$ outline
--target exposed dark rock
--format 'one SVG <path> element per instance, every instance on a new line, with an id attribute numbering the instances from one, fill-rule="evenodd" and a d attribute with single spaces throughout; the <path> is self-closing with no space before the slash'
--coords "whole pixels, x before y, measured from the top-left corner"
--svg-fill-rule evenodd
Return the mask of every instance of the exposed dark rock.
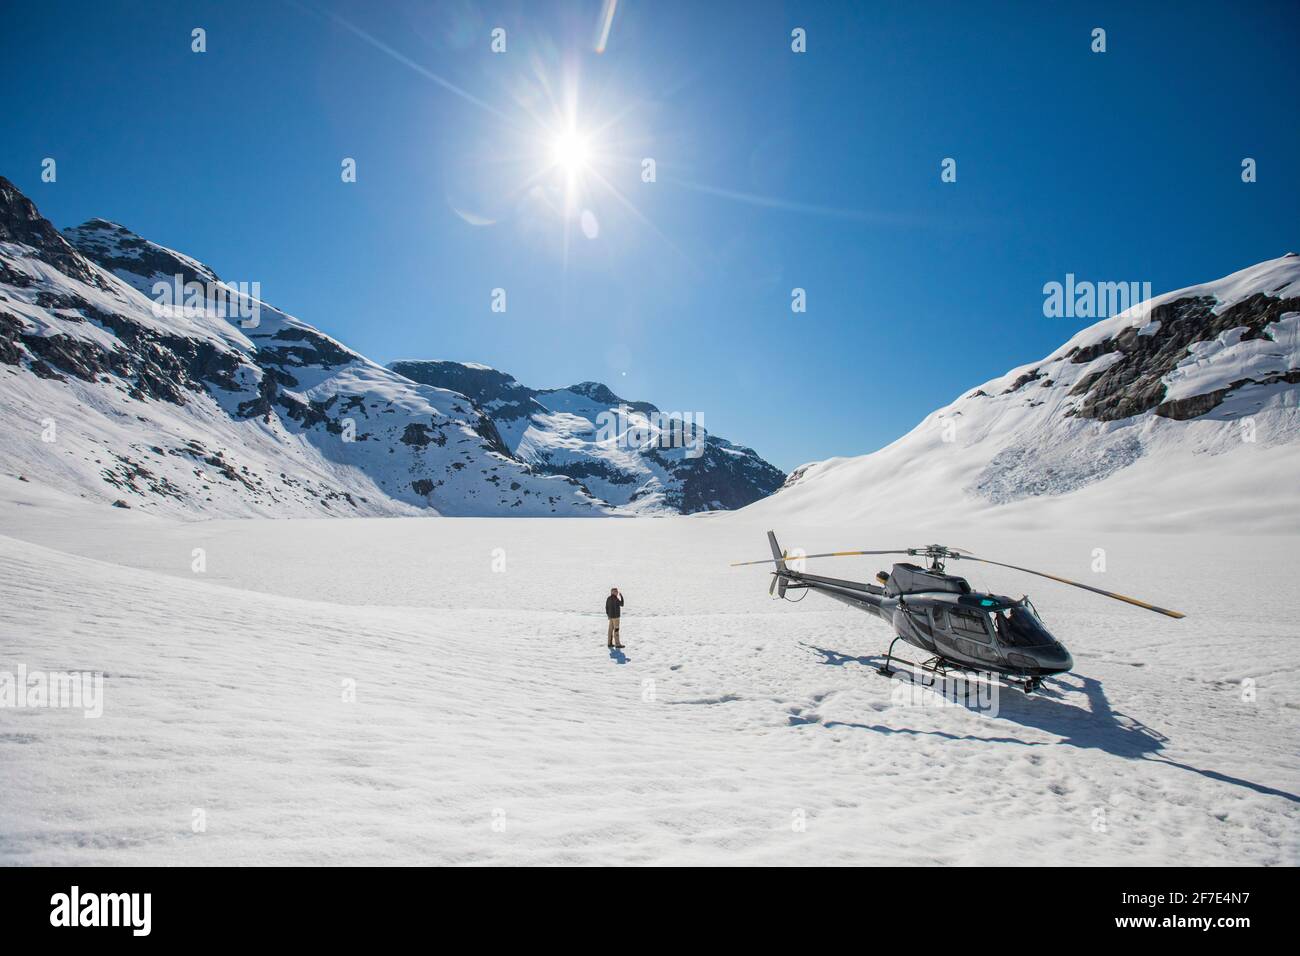
<path id="1" fill-rule="evenodd" d="M 265 421 L 269 423 L 274 407 L 278 391 L 274 375 L 264 374 L 258 385 L 257 397 L 240 403 L 237 407 L 237 413 L 240 417 L 247 418 L 260 417 Z"/>
<path id="2" fill-rule="evenodd" d="M 430 432 L 430 426 L 421 423 L 409 423 L 405 429 L 399 441 L 410 446 L 423 448 L 431 443 L 443 447 L 446 443 L 446 437 L 439 432 Z"/>
<path id="3" fill-rule="evenodd" d="M 1258 380 L 1244 379 L 1232 382 L 1228 387 L 1181 399 L 1163 402 L 1154 409 L 1155 415 L 1176 420 L 1189 420 L 1207 413 L 1215 408 L 1232 392 L 1244 386 L 1254 384 L 1272 384 L 1277 382 L 1300 383 L 1300 369 L 1292 369 L 1285 373 L 1267 376 Z"/>
<path id="4" fill-rule="evenodd" d="M 1028 384 L 1042 378 L 1042 372 L 1037 368 L 1018 377 L 1002 394 L 1009 394 L 1018 390 Z"/>
<path id="5" fill-rule="evenodd" d="M 1189 345 L 1210 340 L 1229 330 L 1243 327 L 1242 340 L 1265 337 L 1264 327 L 1277 321 L 1284 313 L 1300 311 L 1300 298 L 1278 299 L 1258 293 L 1216 314 L 1213 297 L 1187 297 L 1152 308 L 1149 320 L 1161 322 L 1157 334 L 1139 336 L 1132 326 L 1107 341 L 1075 351 L 1071 361 L 1082 362 L 1117 351 L 1121 357 L 1102 371 L 1086 377 L 1073 387 L 1070 394 L 1084 396 L 1072 414 L 1101 421 L 1115 421 L 1153 410 L 1164 417 L 1183 419 L 1205 413 L 1220 403 L 1231 387 L 1215 398 L 1213 394 L 1165 403 L 1166 388 L 1161 379 L 1187 357 Z"/>
<path id="6" fill-rule="evenodd" d="M 1175 420 L 1190 420 L 1211 411 L 1220 404 L 1231 389 L 1223 388 L 1203 394 L 1160 403 L 1154 410 L 1156 415 Z"/>
<path id="7" fill-rule="evenodd" d="M 678 465 L 675 473 L 682 481 L 680 500 L 674 503 L 681 513 L 686 514 L 719 509 L 729 510 L 741 508 L 777 490 L 784 483 L 785 474 L 753 453 L 751 449 L 744 449 L 751 457 L 741 457 L 715 449 L 711 455 L 707 445 L 711 438 L 706 440 L 706 452 L 700 459 L 690 459 Z M 697 463 L 707 459 L 707 467 L 696 467 Z"/>
<path id="8" fill-rule="evenodd" d="M 180 257 L 172 251 L 142 238 L 122 225 L 95 217 L 79 226 L 64 230 L 63 236 L 84 255 L 111 272 L 127 272 L 146 278 L 163 277 L 171 279 L 179 274 L 182 282 L 215 283 L 221 280 L 210 268 L 187 257 Z"/>
<path id="9" fill-rule="evenodd" d="M 98 287 L 105 286 L 68 241 L 45 219 L 41 216 L 32 202 L 4 177 L 0 177 L 0 241 L 25 244 L 37 250 L 43 259 L 68 276 Z"/>
<path id="10" fill-rule="evenodd" d="M 0 312 L 0 362 L 10 365 L 18 365 L 23 351 L 19 344 L 23 329 L 23 325 L 16 317 L 4 312 Z"/>
<path id="11" fill-rule="evenodd" d="M 32 361 L 30 367 L 32 372 L 41 378 L 57 381 L 66 381 L 65 377 L 59 374 L 52 369 L 42 360 L 37 359 Z"/>
<path id="12" fill-rule="evenodd" d="M 360 357 L 323 335 L 307 329 L 290 328 L 280 330 L 272 336 L 251 336 L 258 344 L 258 362 L 263 365 L 318 366 L 329 369 L 356 361 Z M 267 341 L 275 342 L 284 341 L 298 342 L 303 344 L 290 346 L 268 345 Z"/>
<path id="13" fill-rule="evenodd" d="M 476 418 L 474 428 L 476 432 L 484 439 L 490 449 L 508 458 L 514 457 L 503 441 L 497 428 L 492 419 L 476 407 L 475 411 L 479 413 Z"/>

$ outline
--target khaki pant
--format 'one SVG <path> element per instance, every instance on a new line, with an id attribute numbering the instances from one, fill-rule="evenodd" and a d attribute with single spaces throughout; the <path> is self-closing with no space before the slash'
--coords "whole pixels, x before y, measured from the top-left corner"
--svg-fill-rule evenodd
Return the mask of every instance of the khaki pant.
<path id="1" fill-rule="evenodd" d="M 621 639 L 619 630 L 620 622 L 620 618 L 608 618 L 608 625 L 607 642 L 608 646 L 613 646 L 616 644 L 621 644 Z"/>

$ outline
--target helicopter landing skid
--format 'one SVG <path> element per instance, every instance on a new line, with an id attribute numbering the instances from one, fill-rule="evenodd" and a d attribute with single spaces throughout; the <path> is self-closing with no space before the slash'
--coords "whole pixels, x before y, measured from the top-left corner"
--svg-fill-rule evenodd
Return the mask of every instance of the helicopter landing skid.
<path id="1" fill-rule="evenodd" d="M 894 646 L 900 638 L 896 638 L 891 642 L 884 664 L 876 669 L 882 676 L 891 677 L 899 671 L 890 664 L 902 664 L 911 669 L 917 677 L 921 678 L 923 686 L 934 686 L 938 678 L 946 678 L 956 674 L 968 680 L 980 680 L 970 669 L 938 656 L 932 657 L 920 663 L 894 656 L 892 652 Z M 992 682 L 1000 682 L 1017 689 L 1028 695 L 1042 687 L 1042 677 L 1022 677 L 1000 674 Z M 928 672 L 930 676 L 930 683 L 926 685 L 924 675 Z"/>
<path id="2" fill-rule="evenodd" d="M 886 655 L 885 663 L 876 669 L 884 676 L 890 677 L 899 671 L 889 665 L 895 663 L 904 665 L 914 671 L 924 679 L 924 673 L 929 672 L 931 679 L 931 687 L 937 677 L 946 677 L 955 672 L 964 672 L 964 669 L 938 656 L 934 656 L 921 663 L 916 662 L 893 655 L 893 649 L 900 637 L 896 637 L 891 643 Z"/>

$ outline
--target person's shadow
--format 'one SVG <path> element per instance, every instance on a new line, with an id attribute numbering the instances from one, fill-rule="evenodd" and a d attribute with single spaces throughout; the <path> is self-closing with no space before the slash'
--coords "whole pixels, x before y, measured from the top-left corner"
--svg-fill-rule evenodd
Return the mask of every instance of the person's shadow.
<path id="1" fill-rule="evenodd" d="M 618 664 L 626 664 L 630 661 L 625 655 L 622 649 L 610 647 L 609 650 L 610 658 Z"/>

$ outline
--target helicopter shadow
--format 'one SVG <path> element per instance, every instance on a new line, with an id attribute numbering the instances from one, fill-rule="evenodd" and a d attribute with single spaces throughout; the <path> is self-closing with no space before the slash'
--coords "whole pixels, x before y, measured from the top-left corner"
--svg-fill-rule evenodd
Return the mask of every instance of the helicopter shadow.
<path id="1" fill-rule="evenodd" d="M 1031 747 L 1044 746 L 1071 746 L 1083 749 L 1095 749 L 1126 759 L 1147 760 L 1178 768 L 1211 779 L 1300 804 L 1300 795 L 1213 770 L 1204 769 L 1170 759 L 1161 752 L 1170 739 L 1135 718 L 1117 711 L 1111 705 L 1099 680 L 1074 673 L 1064 677 L 1049 678 L 1032 696 L 1002 687 L 999 692 L 998 717 L 1057 736 L 1060 740 L 1052 744 L 1001 737 L 983 738 L 991 742 L 1009 742 Z M 884 662 L 884 655 L 856 656 L 805 644 L 825 659 L 821 662 L 832 667 L 854 663 L 877 670 Z M 934 686 L 930 680 L 918 678 L 908 671 L 899 670 L 890 678 L 927 687 Z M 1089 705 L 1085 708 L 1069 703 L 1061 692 L 1060 685 L 1071 691 L 1082 693 Z M 864 725 L 841 725 L 877 729 Z"/>

